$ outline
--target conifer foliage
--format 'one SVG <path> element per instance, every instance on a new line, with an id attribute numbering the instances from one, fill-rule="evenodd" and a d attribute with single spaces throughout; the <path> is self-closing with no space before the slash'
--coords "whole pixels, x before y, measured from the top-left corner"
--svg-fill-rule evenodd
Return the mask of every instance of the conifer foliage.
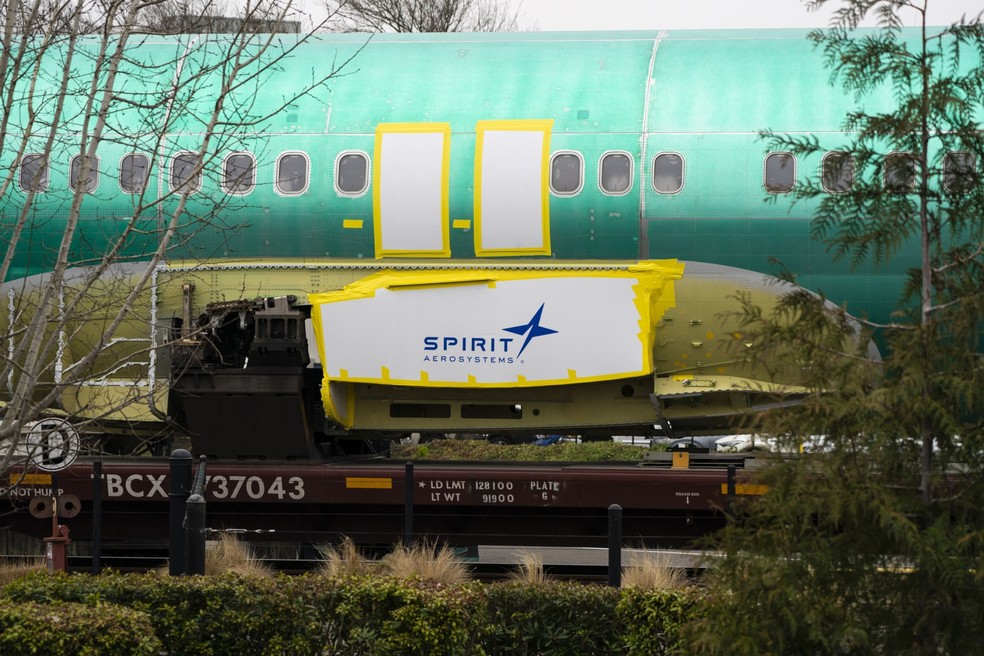
<path id="1" fill-rule="evenodd" d="M 902 654 L 979 653 L 982 640 L 984 513 L 984 356 L 984 186 L 980 175 L 984 156 L 984 29 L 980 15 L 942 28 L 926 25 L 926 3 L 895 0 L 844 0 L 836 11 L 834 26 L 808 35 L 823 56 L 830 79 L 856 102 L 837 135 L 807 136 L 762 132 L 769 151 L 788 151 L 817 173 L 792 189 L 797 201 L 814 208 L 813 237 L 827 244 L 830 255 L 876 271 L 890 261 L 906 263 L 909 278 L 890 325 L 878 325 L 824 309 L 823 299 L 805 292 L 789 295 L 771 316 L 746 303 L 744 320 L 751 340 L 767 349 L 793 347 L 816 392 L 797 408 L 765 418 L 757 428 L 814 451 L 796 460 L 772 466 L 764 476 L 769 494 L 737 512 L 742 518 L 719 537 L 730 558 L 716 571 L 711 609 L 692 635 L 702 654 Z M 901 11 L 914 11 L 923 19 L 917 28 L 902 27 Z M 878 28 L 857 29 L 866 16 L 877 18 Z M 873 357 L 869 337 L 878 345 L 881 357 Z M 813 0 L 807 7 L 818 8 L 828 0 Z"/>

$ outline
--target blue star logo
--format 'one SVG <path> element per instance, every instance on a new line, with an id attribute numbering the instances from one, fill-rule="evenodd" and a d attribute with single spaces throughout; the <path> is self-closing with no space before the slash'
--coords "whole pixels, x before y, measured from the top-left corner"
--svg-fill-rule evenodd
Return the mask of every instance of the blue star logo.
<path id="1" fill-rule="evenodd" d="M 504 328 L 505 331 L 521 336 L 525 334 L 526 338 L 517 356 L 519 357 L 533 338 L 557 333 L 558 331 L 541 326 L 540 322 L 545 303 L 541 305 L 529 322 L 518 326 Z"/>

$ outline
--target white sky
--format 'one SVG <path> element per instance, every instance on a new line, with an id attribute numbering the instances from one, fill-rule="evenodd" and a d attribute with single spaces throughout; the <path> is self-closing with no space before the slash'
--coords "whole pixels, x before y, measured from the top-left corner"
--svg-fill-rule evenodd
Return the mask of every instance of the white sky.
<path id="1" fill-rule="evenodd" d="M 520 6 L 520 28 L 537 27 L 542 31 L 592 30 L 753 28 L 760 27 L 827 27 L 832 12 L 809 13 L 801 1 L 795 0 L 521 0 L 512 0 L 512 7 Z M 942 25 L 957 21 L 965 13 L 969 20 L 984 8 L 980 0 L 929 0 L 929 11 L 930 24 Z M 831 0 L 829 4 L 833 9 L 841 4 L 836 0 Z"/>
<path id="2" fill-rule="evenodd" d="M 702 29 L 790 27 L 810 28 L 828 26 L 833 9 L 841 5 L 841 0 L 829 0 L 830 9 L 812 13 L 807 11 L 802 0 L 497 0 L 519 10 L 519 29 L 538 29 L 542 31 Z M 928 0 L 930 25 L 943 25 L 958 21 L 964 14 L 969 19 L 975 17 L 984 7 L 982 0 Z M 326 16 L 324 0 L 293 0 L 294 6 L 301 14 L 301 20 L 308 27 Z M 915 12 L 906 24 L 917 25 Z M 246 0 L 228 0 L 233 6 Z"/>

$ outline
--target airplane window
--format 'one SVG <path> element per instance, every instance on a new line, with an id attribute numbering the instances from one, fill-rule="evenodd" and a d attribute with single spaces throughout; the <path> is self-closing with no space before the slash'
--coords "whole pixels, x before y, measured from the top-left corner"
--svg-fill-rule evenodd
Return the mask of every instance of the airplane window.
<path id="1" fill-rule="evenodd" d="M 950 152 L 945 155 L 943 162 L 943 183 L 947 191 L 959 193 L 967 193 L 972 189 L 977 180 L 977 163 L 974 154 L 966 152 Z"/>
<path id="2" fill-rule="evenodd" d="M 766 157 L 764 178 L 765 186 L 769 193 L 787 193 L 791 191 L 795 182 L 795 173 L 796 163 L 795 158 L 791 153 L 778 152 L 771 153 Z"/>
<path id="3" fill-rule="evenodd" d="M 39 154 L 27 154 L 23 156 L 21 163 L 19 180 L 21 189 L 25 191 L 34 191 L 38 192 L 47 190 L 49 182 L 49 177 L 48 164 L 46 156 Z"/>
<path id="4" fill-rule="evenodd" d="M 855 164 L 853 156 L 849 152 L 839 151 L 832 151 L 825 154 L 822 161 L 822 188 L 829 193 L 846 193 L 853 187 L 855 172 Z"/>
<path id="5" fill-rule="evenodd" d="M 301 153 L 285 153 L 278 158 L 276 185 L 278 192 L 285 194 L 300 194 L 307 188 L 308 164 L 307 157 Z"/>
<path id="6" fill-rule="evenodd" d="M 915 159 L 909 152 L 893 152 L 886 156 L 884 164 L 884 188 L 893 193 L 905 193 L 911 191 L 915 185 L 916 163 Z"/>
<path id="7" fill-rule="evenodd" d="M 70 170 L 70 186 L 73 191 L 77 189 L 80 180 L 83 160 L 84 155 L 76 155 L 71 159 Z M 96 189 L 98 185 L 98 157 L 96 157 L 88 172 L 84 187 L 85 193 L 93 193 Z"/>
<path id="8" fill-rule="evenodd" d="M 668 194 L 678 193 L 682 188 L 684 177 L 684 160 L 682 156 L 676 153 L 661 153 L 654 158 L 652 166 L 653 176 L 653 189 L 659 193 Z"/>
<path id="9" fill-rule="evenodd" d="M 250 193 L 255 185 L 255 161 L 252 155 L 248 153 L 235 153 L 226 157 L 223 166 L 223 188 L 228 194 L 245 195 Z"/>
<path id="10" fill-rule="evenodd" d="M 603 191 L 612 194 L 624 194 L 630 190 L 632 177 L 632 161 L 630 155 L 623 153 L 609 153 L 602 157 L 600 169 L 600 185 Z"/>
<path id="11" fill-rule="evenodd" d="M 578 153 L 568 152 L 561 152 L 554 155 L 551 162 L 551 189 L 554 193 L 564 195 L 573 195 L 580 191 L 582 184 L 582 159 Z"/>
<path id="12" fill-rule="evenodd" d="M 120 187 L 126 193 L 140 193 L 145 189 L 149 176 L 149 170 L 150 162 L 148 157 L 142 154 L 132 153 L 123 157 L 120 164 Z"/>
<path id="13" fill-rule="evenodd" d="M 175 156 L 172 160 L 171 167 L 170 186 L 173 191 L 178 191 L 182 193 L 193 193 L 197 191 L 201 188 L 202 180 L 202 171 L 195 171 L 198 165 L 198 158 L 196 154 L 191 152 L 184 152 Z"/>
<path id="14" fill-rule="evenodd" d="M 368 159 L 363 153 L 344 153 L 337 159 L 335 181 L 337 190 L 344 194 L 362 194 L 368 186 Z"/>

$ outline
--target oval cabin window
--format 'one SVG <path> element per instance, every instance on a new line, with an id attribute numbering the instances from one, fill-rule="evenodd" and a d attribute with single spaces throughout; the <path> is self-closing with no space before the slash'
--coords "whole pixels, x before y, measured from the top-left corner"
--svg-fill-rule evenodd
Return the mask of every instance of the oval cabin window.
<path id="1" fill-rule="evenodd" d="M 887 155 L 884 162 L 884 188 L 893 193 L 906 193 L 912 190 L 915 185 L 916 164 L 915 159 L 909 152 L 894 152 Z"/>
<path id="2" fill-rule="evenodd" d="M 368 159 L 363 153 L 344 153 L 337 158 L 335 182 L 337 191 L 342 194 L 357 195 L 362 193 L 368 188 Z"/>
<path id="3" fill-rule="evenodd" d="M 276 187 L 279 192 L 286 195 L 293 195 L 302 193 L 306 189 L 308 182 L 308 161 L 306 156 L 300 153 L 287 153 L 280 156 L 277 163 Z"/>
<path id="4" fill-rule="evenodd" d="M 223 166 L 223 188 L 227 193 L 237 195 L 245 195 L 250 193 L 255 185 L 255 161 L 252 155 L 248 153 L 235 153 L 226 157 Z"/>
<path id="5" fill-rule="evenodd" d="M 795 158 L 791 153 L 780 152 L 768 154 L 765 161 L 764 184 L 769 193 L 787 193 L 791 191 L 795 182 Z"/>
<path id="6" fill-rule="evenodd" d="M 22 190 L 39 192 L 47 190 L 49 182 L 49 175 L 47 159 L 44 155 L 38 154 L 28 154 L 23 156 L 20 168 L 19 183 Z"/>
<path id="7" fill-rule="evenodd" d="M 972 153 L 964 152 L 950 152 L 945 155 L 943 163 L 943 184 L 947 191 L 958 193 L 968 193 L 977 183 L 977 170 L 976 158 Z"/>
<path id="8" fill-rule="evenodd" d="M 554 155 L 551 162 L 551 190 L 557 195 L 573 195 L 580 191 L 582 184 L 582 160 L 579 154 L 571 152 L 561 152 Z"/>
<path id="9" fill-rule="evenodd" d="M 170 187 L 172 191 L 176 191 L 182 193 L 194 193 L 200 189 L 202 182 L 202 174 L 201 170 L 196 170 L 198 167 L 198 159 L 196 154 L 191 152 L 183 152 L 174 157 L 171 164 Z"/>
<path id="10" fill-rule="evenodd" d="M 855 172 L 855 165 L 853 156 L 849 153 L 844 151 L 831 151 L 824 155 L 822 162 L 822 186 L 825 191 L 831 193 L 846 193 L 853 187 Z"/>
<path id="11" fill-rule="evenodd" d="M 624 194 L 630 190 L 632 178 L 632 161 L 629 155 L 624 153 L 610 153 L 603 156 L 600 168 L 600 186 L 603 191 L 610 194 Z"/>
<path id="12" fill-rule="evenodd" d="M 79 186 L 85 155 L 76 155 L 71 159 L 70 170 L 70 186 L 73 191 L 77 190 Z M 96 189 L 98 185 L 98 158 L 94 158 L 86 174 L 86 179 L 82 189 L 86 193 L 93 193 Z"/>
<path id="13" fill-rule="evenodd" d="M 123 157 L 120 163 L 120 174 L 119 178 L 121 190 L 125 193 L 140 193 L 145 189 L 149 176 L 150 159 L 145 155 L 136 153 L 132 153 Z"/>
<path id="14" fill-rule="evenodd" d="M 684 178 L 684 160 L 682 156 L 676 153 L 661 153 L 654 158 L 652 166 L 653 182 L 652 182 L 654 190 L 662 194 L 673 194 L 678 192 L 682 189 Z"/>

